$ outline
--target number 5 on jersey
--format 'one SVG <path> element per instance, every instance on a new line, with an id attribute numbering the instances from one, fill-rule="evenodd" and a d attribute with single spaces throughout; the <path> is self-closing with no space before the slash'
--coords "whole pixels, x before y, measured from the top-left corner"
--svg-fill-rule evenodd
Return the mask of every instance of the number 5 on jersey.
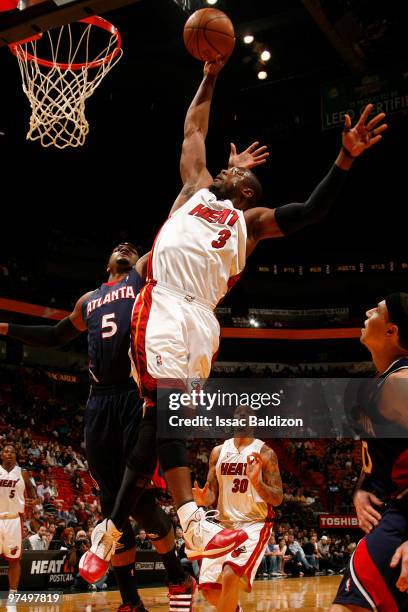
<path id="1" fill-rule="evenodd" d="M 114 336 L 116 333 L 118 328 L 116 323 L 115 320 L 115 313 L 113 313 L 109 314 L 103 315 L 102 320 L 102 330 L 106 329 L 107 330 L 102 332 L 102 338 L 108 338 Z"/>

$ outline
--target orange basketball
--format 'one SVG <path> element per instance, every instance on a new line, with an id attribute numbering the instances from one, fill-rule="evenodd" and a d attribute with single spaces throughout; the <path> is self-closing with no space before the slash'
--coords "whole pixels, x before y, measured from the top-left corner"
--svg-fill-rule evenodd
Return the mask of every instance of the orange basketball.
<path id="1" fill-rule="evenodd" d="M 189 18 L 185 24 L 183 36 L 185 45 L 190 54 L 202 61 L 213 61 L 219 56 L 228 56 L 232 51 L 235 44 L 235 36 L 233 24 L 229 18 L 222 11 L 212 8 L 204 8 L 194 12 Z"/>

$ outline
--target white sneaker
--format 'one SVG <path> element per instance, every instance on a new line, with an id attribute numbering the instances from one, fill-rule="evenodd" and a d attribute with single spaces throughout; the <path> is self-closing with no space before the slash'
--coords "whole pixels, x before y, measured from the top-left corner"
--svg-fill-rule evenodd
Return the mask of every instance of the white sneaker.
<path id="1" fill-rule="evenodd" d="M 188 558 L 192 560 L 204 558 L 217 558 L 231 551 L 236 548 L 248 539 L 248 534 L 242 530 L 231 530 L 223 528 L 222 526 L 208 520 L 216 517 L 220 513 L 215 510 L 205 511 L 200 507 L 190 518 L 187 528 L 184 533 L 185 547 L 185 551 Z"/>
<path id="2" fill-rule="evenodd" d="M 106 573 L 108 569 L 110 560 L 115 551 L 117 543 L 123 533 L 117 530 L 113 522 L 109 519 L 105 519 L 95 527 L 91 536 L 91 548 L 81 558 L 79 564 L 79 573 L 87 582 L 92 583 L 99 581 Z"/>

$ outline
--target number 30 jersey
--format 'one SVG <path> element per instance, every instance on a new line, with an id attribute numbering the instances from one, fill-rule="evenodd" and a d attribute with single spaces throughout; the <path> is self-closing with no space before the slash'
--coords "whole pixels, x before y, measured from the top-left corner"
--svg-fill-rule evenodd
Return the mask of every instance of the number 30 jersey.
<path id="1" fill-rule="evenodd" d="M 17 465 L 9 472 L 0 465 L 0 520 L 4 515 L 11 514 L 24 513 L 24 507 L 25 503 L 24 499 L 25 483 L 22 474 L 21 468 Z"/>
<path id="2" fill-rule="evenodd" d="M 130 346 L 130 322 L 133 305 L 138 294 L 144 283 L 139 274 L 133 268 L 124 279 L 117 281 L 103 283 L 100 288 L 96 289 L 85 302 L 82 308 L 83 318 L 87 325 L 88 331 L 88 345 L 89 367 L 92 383 L 107 386 L 117 385 L 127 382 L 131 374 L 131 366 L 128 353 Z"/>
<path id="3" fill-rule="evenodd" d="M 230 200 L 219 200 L 207 189 L 200 189 L 180 208 L 167 220 L 156 237 L 149 264 L 148 277 L 154 280 L 185 291 L 191 295 L 205 300 L 215 307 L 241 273 L 245 267 L 247 230 L 243 212 L 234 208 Z"/>
<path id="4" fill-rule="evenodd" d="M 261 497 L 252 485 L 246 475 L 247 458 L 254 452 L 259 453 L 264 445 L 263 441 L 255 439 L 246 447 L 240 451 L 236 448 L 233 437 L 223 443 L 216 466 L 216 474 L 219 493 L 217 507 L 220 514 L 218 519 L 227 527 L 233 527 L 238 523 L 247 523 L 257 521 L 264 521 L 272 509 Z"/>

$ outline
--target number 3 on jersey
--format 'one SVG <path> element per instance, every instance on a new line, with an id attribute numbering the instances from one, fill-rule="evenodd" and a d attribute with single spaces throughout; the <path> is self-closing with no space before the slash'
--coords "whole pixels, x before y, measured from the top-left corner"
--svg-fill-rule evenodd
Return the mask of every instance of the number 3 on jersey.
<path id="1" fill-rule="evenodd" d="M 214 240 L 211 244 L 214 248 L 218 249 L 224 247 L 227 241 L 231 236 L 231 232 L 226 229 L 224 229 L 219 231 L 218 236 L 219 236 L 218 240 Z"/>
<path id="2" fill-rule="evenodd" d="M 102 332 L 102 338 L 107 338 L 111 337 L 115 335 L 117 331 L 117 325 L 115 321 L 115 313 L 113 313 L 109 314 L 103 315 L 102 320 L 102 330 L 105 329 L 107 330 Z"/>

